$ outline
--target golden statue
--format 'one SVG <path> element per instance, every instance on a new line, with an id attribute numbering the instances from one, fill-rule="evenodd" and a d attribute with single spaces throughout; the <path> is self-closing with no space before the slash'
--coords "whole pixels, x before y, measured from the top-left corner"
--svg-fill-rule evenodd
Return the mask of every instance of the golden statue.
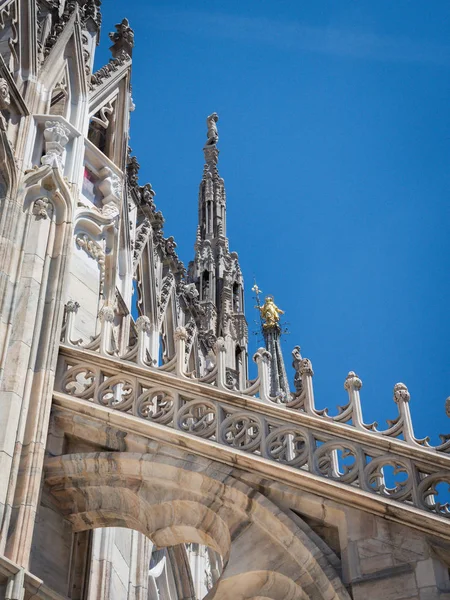
<path id="1" fill-rule="evenodd" d="M 284 311 L 278 308 L 275 304 L 272 296 L 266 296 L 264 305 L 256 307 L 259 309 L 262 319 L 266 322 L 262 325 L 265 329 L 278 326 L 279 319 L 279 315 L 284 313 Z"/>

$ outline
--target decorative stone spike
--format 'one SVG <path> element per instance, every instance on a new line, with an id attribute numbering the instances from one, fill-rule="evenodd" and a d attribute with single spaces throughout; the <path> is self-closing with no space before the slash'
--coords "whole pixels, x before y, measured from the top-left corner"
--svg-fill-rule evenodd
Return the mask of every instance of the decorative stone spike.
<path id="1" fill-rule="evenodd" d="M 360 390 L 362 386 L 362 382 L 358 377 L 355 372 L 351 371 L 352 372 L 349 372 L 344 383 L 344 388 L 348 391 L 353 390 L 351 389 Z"/>

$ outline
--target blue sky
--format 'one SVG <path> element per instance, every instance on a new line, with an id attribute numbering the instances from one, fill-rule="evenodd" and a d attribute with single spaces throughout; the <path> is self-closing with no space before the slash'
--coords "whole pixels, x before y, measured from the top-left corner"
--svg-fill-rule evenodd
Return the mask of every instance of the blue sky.
<path id="1" fill-rule="evenodd" d="M 342 384 L 349 370 L 354 370 L 363 380 L 361 395 L 366 422 L 396 418 L 397 412 L 391 395 L 395 382 L 404 381 L 411 393 L 411 407 L 418 437 L 450 432 L 450 423 L 444 412 L 445 398 L 450 395 L 449 341 L 450 271 L 450 3 L 373 0 L 300 2 L 296 0 L 200 1 L 183 2 L 130 0 L 128 4 L 103 0 L 103 36 L 96 60 L 97 68 L 109 59 L 107 32 L 126 15 L 134 29 L 136 42 L 133 58 L 133 96 L 137 107 L 132 116 L 132 147 L 141 164 L 141 184 L 150 181 L 157 193 L 155 200 L 166 218 L 165 233 L 176 237 L 180 257 L 187 263 L 192 258 L 197 218 L 197 193 L 202 171 L 206 116 L 215 110 L 219 115 L 220 172 L 227 186 L 229 247 L 238 252 L 246 282 L 246 310 L 251 332 L 256 318 L 251 290 L 254 276 L 263 292 L 273 294 L 278 305 L 285 310 L 290 333 L 282 343 L 289 368 L 291 349 L 297 344 L 313 363 L 317 407 L 333 409 L 348 400 Z M 250 334 L 250 351 L 257 349 L 256 336 Z"/>

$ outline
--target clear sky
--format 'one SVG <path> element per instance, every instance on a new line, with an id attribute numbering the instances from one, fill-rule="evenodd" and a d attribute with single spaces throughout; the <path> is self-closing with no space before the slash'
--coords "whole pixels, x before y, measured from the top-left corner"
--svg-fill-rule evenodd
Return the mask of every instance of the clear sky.
<path id="1" fill-rule="evenodd" d="M 363 379 L 361 394 L 365 421 L 379 420 L 380 427 L 398 415 L 391 395 L 395 382 L 404 381 L 411 393 L 411 407 L 418 437 L 430 434 L 436 444 L 438 433 L 450 432 L 450 420 L 445 416 L 444 401 L 450 394 L 450 279 L 450 1 L 413 2 L 405 0 L 309 0 L 192 0 L 188 3 L 174 0 L 103 0 L 103 37 L 96 61 L 97 68 L 109 59 L 107 32 L 126 15 L 135 31 L 136 44 L 133 57 L 133 95 L 137 110 L 132 114 L 131 145 L 141 164 L 141 184 L 150 181 L 157 193 L 155 200 L 166 218 L 165 235 L 175 235 L 180 256 L 186 263 L 192 258 L 197 219 L 198 186 L 202 174 L 206 116 L 215 110 L 219 115 L 220 172 L 227 188 L 229 249 L 238 251 L 246 283 L 246 310 L 250 331 L 255 330 L 252 291 L 253 280 L 285 310 L 289 329 L 283 345 L 289 369 L 293 345 L 300 344 L 304 356 L 312 359 L 317 407 L 333 409 L 348 400 L 342 384 L 350 369 Z M 257 338 L 250 333 L 250 351 L 256 350 Z"/>

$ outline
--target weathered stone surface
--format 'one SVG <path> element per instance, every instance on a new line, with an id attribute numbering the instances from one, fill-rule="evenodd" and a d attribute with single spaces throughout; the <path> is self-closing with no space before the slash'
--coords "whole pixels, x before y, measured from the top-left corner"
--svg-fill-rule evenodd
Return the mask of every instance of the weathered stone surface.
<path id="1" fill-rule="evenodd" d="M 396 576 L 394 571 L 391 577 L 386 572 L 386 577 L 374 579 L 352 585 L 352 589 L 354 600 L 364 600 L 368 598 L 390 600 L 406 600 L 417 599 L 419 591 L 414 576 L 410 573 Z"/>
<path id="2" fill-rule="evenodd" d="M 264 319 L 265 346 L 256 351 L 257 379 L 248 380 L 248 330 L 244 309 L 244 282 L 237 253 L 230 251 L 227 235 L 225 183 L 219 173 L 218 114 L 208 116 L 204 168 L 198 195 L 199 214 L 194 259 L 186 269 L 177 254 L 177 242 L 163 232 L 164 218 L 156 207 L 153 186 L 139 182 L 139 163 L 126 146 L 132 103 L 130 81 L 134 32 L 126 18 L 115 27 L 111 61 L 92 75 L 100 25 L 99 0 L 4 2 L 0 14 L 0 196 L 0 596 L 12 600 L 129 600 L 206 598 L 210 600 L 349 600 L 349 589 L 355 600 L 445 600 L 450 594 L 450 523 L 435 496 L 440 483 L 450 482 L 450 439 L 434 449 L 416 438 L 409 410 L 410 394 L 403 382 L 393 387 L 396 416 L 382 433 L 364 422 L 360 396 L 362 380 L 351 370 L 343 383 L 348 399 L 334 417 L 315 407 L 312 363 L 294 347 L 294 390 L 291 394 L 280 339 L 279 311 L 269 296 L 261 307 L 259 287 L 253 288 Z M 393 485 L 384 469 L 403 474 Z"/>

